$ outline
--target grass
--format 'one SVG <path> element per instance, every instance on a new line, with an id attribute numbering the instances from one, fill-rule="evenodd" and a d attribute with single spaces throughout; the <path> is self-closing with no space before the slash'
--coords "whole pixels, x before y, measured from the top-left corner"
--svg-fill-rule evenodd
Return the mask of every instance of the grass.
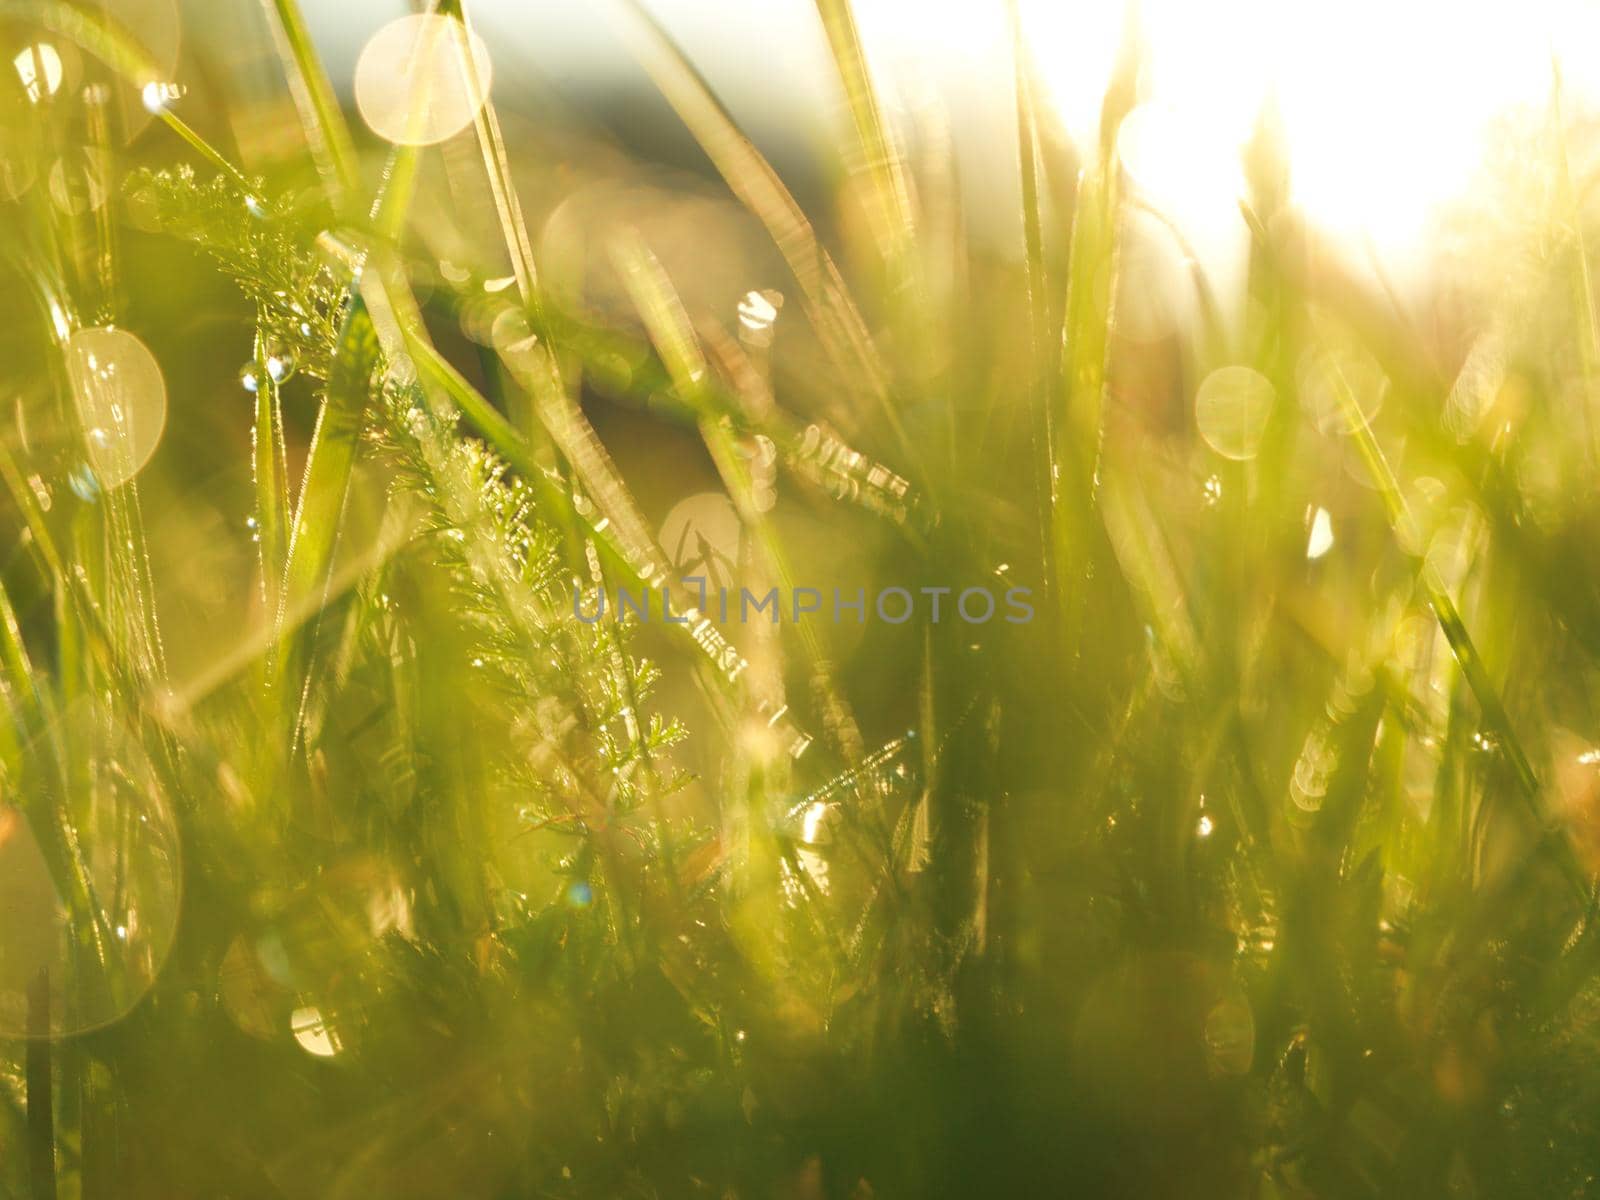
<path id="1" fill-rule="evenodd" d="M 1137 99 L 1137 45 L 1129 44 L 1093 145 L 1074 146 L 1054 122 L 1016 23 L 1017 255 L 968 243 L 941 139 L 910 136 L 879 95 L 848 3 L 817 3 L 842 101 L 833 204 L 808 212 L 645 8 L 618 6 L 630 48 L 706 156 L 706 179 L 631 160 L 583 129 L 525 126 L 489 103 L 443 148 L 385 147 L 347 123 L 292 0 L 261 9 L 299 130 L 269 155 L 233 143 L 223 93 L 199 85 L 133 141 L 83 87 L 163 83 L 133 31 L 65 0 L 3 3 L 7 33 L 74 53 L 72 86 L 35 98 L 4 84 L 12 199 L 4 200 L 6 429 L 0 441 L 0 1196 L 19 1196 L 1590 1196 L 1598 1173 L 1600 776 L 1590 183 L 1556 92 L 1547 131 L 1510 149 L 1560 183 L 1538 205 L 1513 193 L 1496 219 L 1462 218 L 1461 302 L 1415 311 L 1341 276 L 1284 199 L 1284 165 L 1263 135 L 1248 160 L 1249 306 L 1232 326 L 1199 276 L 1191 319 L 1147 335 L 1148 287 L 1129 266 L 1161 227 L 1116 159 L 1117 128 Z M 739 527 L 738 587 L 950 588 L 944 618 L 636 627 L 573 620 L 573 592 L 669 587 L 678 612 L 694 601 L 656 532 L 676 500 L 718 496 Z M 78 332 L 110 324 L 144 341 L 165 372 L 164 398 L 113 381 L 133 421 L 166 406 L 161 448 L 130 483 L 95 478 L 127 431 L 86 428 L 67 369 Z M 952 618 L 956 592 L 1030 588 L 1032 622 Z M 104 202 L 64 202 L 51 168 L 87 138 Z M 758 287 L 787 298 L 769 319 L 736 304 Z"/>

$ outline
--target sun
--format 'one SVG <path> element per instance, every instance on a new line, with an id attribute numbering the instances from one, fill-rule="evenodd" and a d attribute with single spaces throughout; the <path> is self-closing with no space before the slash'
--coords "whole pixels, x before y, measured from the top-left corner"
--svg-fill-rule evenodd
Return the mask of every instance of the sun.
<path id="1" fill-rule="evenodd" d="M 1401 261 L 1418 256 L 1441 210 L 1472 191 L 1490 139 L 1514 122 L 1535 123 L 1549 112 L 1558 66 L 1565 102 L 1574 113 L 1600 103 L 1600 65 L 1582 51 L 1600 32 L 1600 7 L 1566 0 L 1512 6 L 1464 5 L 1425 0 L 1226 0 L 1199 6 L 1182 0 L 1113 0 L 1104 4 L 1066 5 L 1053 0 L 1019 0 L 1032 55 L 1065 125 L 1082 145 L 1095 135 L 1102 97 L 1127 36 L 1139 45 L 1139 102 L 1123 165 L 1180 227 L 1199 225 L 1201 239 L 1216 237 L 1207 214 L 1236 200 L 1238 154 L 1270 105 L 1278 125 L 1290 168 L 1291 199 L 1312 227 L 1362 253 Z"/>

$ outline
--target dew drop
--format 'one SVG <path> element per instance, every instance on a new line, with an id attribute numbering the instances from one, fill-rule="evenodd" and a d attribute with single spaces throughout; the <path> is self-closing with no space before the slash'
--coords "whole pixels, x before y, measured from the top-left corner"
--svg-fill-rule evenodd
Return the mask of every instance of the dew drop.
<path id="1" fill-rule="evenodd" d="M 386 387 L 402 390 L 409 388 L 417 382 L 418 374 L 414 361 L 408 355 L 400 354 L 393 358 L 386 369 L 384 381 Z"/>
<path id="2" fill-rule="evenodd" d="M 490 345 L 508 360 L 512 366 L 526 364 L 538 343 L 526 316 L 518 307 L 506 307 L 497 314 L 490 325 L 489 336 Z"/>
<path id="3" fill-rule="evenodd" d="M 259 390 L 260 382 L 260 370 L 256 362 L 252 361 L 245 364 L 239 369 L 238 376 L 239 381 L 244 390 L 253 394 Z"/>
<path id="4" fill-rule="evenodd" d="M 280 342 L 274 342 L 268 345 L 264 361 L 265 370 L 274 383 L 282 384 L 292 377 L 296 369 L 298 361 L 296 351 L 290 346 Z"/>
<path id="5" fill-rule="evenodd" d="M 86 503 L 95 503 L 100 497 L 100 486 L 93 470 L 87 463 L 79 463 L 68 473 L 68 484 L 73 493 Z"/>
<path id="6" fill-rule="evenodd" d="M 737 310 L 742 336 L 747 343 L 762 347 L 769 346 L 773 338 L 773 330 L 784 301 L 781 293 L 769 289 L 749 291 L 740 301 Z"/>
<path id="7" fill-rule="evenodd" d="M 315 243 L 318 254 L 326 268 L 336 277 L 345 277 L 351 282 L 359 282 L 364 270 L 366 251 L 349 233 L 324 230 L 316 236 Z"/>
<path id="8" fill-rule="evenodd" d="M 183 97 L 184 89 L 174 82 L 153 80 L 145 84 L 141 90 L 141 101 L 146 109 L 153 114 L 158 114 Z"/>
<path id="9" fill-rule="evenodd" d="M 1250 460 L 1258 454 L 1274 404 L 1275 391 L 1270 381 L 1254 369 L 1238 365 L 1219 368 L 1202 381 L 1196 396 L 1196 421 L 1202 437 L 1213 450 L 1224 457 L 1238 461 Z"/>

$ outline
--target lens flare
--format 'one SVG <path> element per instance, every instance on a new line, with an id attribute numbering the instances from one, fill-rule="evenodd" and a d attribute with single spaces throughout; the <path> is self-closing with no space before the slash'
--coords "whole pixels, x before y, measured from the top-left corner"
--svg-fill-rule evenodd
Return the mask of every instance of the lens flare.
<path id="1" fill-rule="evenodd" d="M 161 439 L 166 424 L 167 400 L 165 381 L 155 357 L 140 339 L 125 330 L 102 327 L 83 329 L 72 335 L 67 348 L 67 367 L 77 401 L 90 463 L 104 489 L 114 489 L 131 480 L 149 461 Z"/>
<path id="2" fill-rule="evenodd" d="M 469 126 L 488 99 L 492 77 L 492 65 L 485 41 L 455 18 L 432 14 L 415 14 L 387 23 L 367 42 L 356 64 L 354 83 L 355 100 L 362 117 L 377 134 L 392 143 L 419 146 L 441 143 Z"/>

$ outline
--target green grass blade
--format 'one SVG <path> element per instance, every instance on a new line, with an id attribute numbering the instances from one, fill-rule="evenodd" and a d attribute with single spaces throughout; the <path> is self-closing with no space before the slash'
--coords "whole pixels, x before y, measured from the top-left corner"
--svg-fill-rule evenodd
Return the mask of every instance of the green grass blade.
<path id="1" fill-rule="evenodd" d="M 1540 785 L 1528 755 L 1458 609 L 1433 564 L 1423 562 L 1420 574 L 1427 600 L 1479 706 L 1485 723 L 1498 739 L 1522 796 L 1536 820 L 1542 823 L 1544 818 L 1539 806 Z M 1341 373 L 1336 372 L 1336 392 L 1342 416 L 1384 503 L 1390 523 L 1405 545 L 1415 542 L 1416 521 L 1397 480 L 1374 435 L 1354 393 Z M 1558 848 L 1562 866 L 1580 892 L 1587 895 L 1589 884 L 1566 846 Z"/>
<path id="2" fill-rule="evenodd" d="M 878 95 L 870 73 L 850 0 L 816 0 L 816 6 L 844 91 L 849 112 L 855 131 L 861 167 L 872 189 L 869 210 L 883 255 L 895 270 L 905 271 L 915 235 L 912 205 L 904 170 L 884 121 Z"/>
<path id="3" fill-rule="evenodd" d="M 352 301 L 342 327 L 310 446 L 289 537 L 283 591 L 276 619 L 281 657 L 276 677 L 299 689 L 299 675 L 307 668 L 302 654 L 292 656 L 284 643 L 290 634 L 289 615 L 305 609 L 318 610 L 326 597 L 366 413 L 372 375 L 378 361 L 378 344 L 365 303 L 358 295 Z M 290 669 L 291 656 L 300 660 Z"/>
<path id="4" fill-rule="evenodd" d="M 288 82 L 315 162 L 337 203 L 354 195 L 359 185 L 354 148 L 348 127 L 295 0 L 269 0 L 268 19 L 280 58 L 293 66 Z"/>
<path id="5" fill-rule="evenodd" d="M 258 548 L 262 594 L 266 612 L 277 615 L 282 603 L 287 555 L 288 503 L 282 410 L 278 383 L 263 366 L 267 354 L 265 339 L 258 326 L 255 348 L 257 379 L 254 420 L 252 427 L 252 462 L 255 487 L 255 532 Z"/>
<path id="6" fill-rule="evenodd" d="M 865 322 L 838 269 L 797 202 L 772 167 L 739 128 L 702 77 L 656 21 L 633 0 L 626 0 L 627 27 L 642 63 L 738 199 L 761 221 L 798 283 L 809 317 L 835 361 L 859 374 L 866 389 L 882 404 L 895 428 L 899 423 L 888 407 L 888 375 Z"/>

